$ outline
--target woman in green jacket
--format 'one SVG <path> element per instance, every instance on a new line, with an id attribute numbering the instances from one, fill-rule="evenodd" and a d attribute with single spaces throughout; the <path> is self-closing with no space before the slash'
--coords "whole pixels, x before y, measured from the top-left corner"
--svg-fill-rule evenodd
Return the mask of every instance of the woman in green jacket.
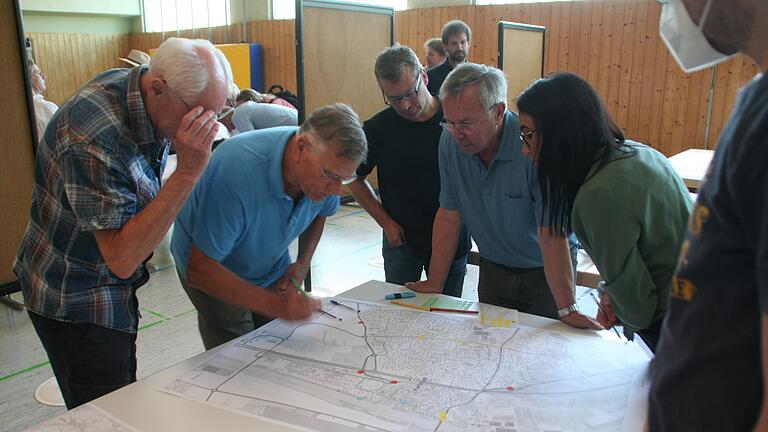
<path id="1" fill-rule="evenodd" d="M 517 103 L 520 113 L 520 135 L 523 142 L 523 153 L 534 159 L 550 229 L 565 232 L 573 230 L 599 271 L 606 290 L 600 300 L 601 309 L 595 318 L 608 329 L 620 321 L 629 340 L 638 332 L 653 351 L 656 347 L 667 306 L 671 283 L 692 205 L 692 201 L 681 179 L 664 156 L 653 148 L 627 140 L 608 114 L 594 89 L 583 79 L 573 73 L 557 73 L 536 81 L 518 97 Z"/>

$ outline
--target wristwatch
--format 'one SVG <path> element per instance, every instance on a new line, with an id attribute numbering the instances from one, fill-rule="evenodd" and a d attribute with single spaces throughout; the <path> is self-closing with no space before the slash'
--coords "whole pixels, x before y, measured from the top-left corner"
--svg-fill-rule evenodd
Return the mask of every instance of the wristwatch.
<path id="1" fill-rule="evenodd" d="M 557 312 L 559 317 L 561 318 L 573 312 L 575 312 L 579 311 L 579 309 L 576 303 L 574 303 L 570 305 L 560 309 L 559 308 Z"/>

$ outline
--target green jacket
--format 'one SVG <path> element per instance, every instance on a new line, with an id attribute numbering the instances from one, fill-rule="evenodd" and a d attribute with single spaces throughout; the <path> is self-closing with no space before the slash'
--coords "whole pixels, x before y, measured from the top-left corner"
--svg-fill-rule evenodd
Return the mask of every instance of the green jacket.
<path id="1" fill-rule="evenodd" d="M 652 148 L 638 143 L 627 141 L 635 153 L 614 150 L 608 163 L 598 171 L 594 168 L 576 195 L 572 215 L 572 228 L 599 271 L 611 300 L 613 311 L 626 327 L 632 330 L 643 330 L 665 315 L 671 283 L 693 202 L 684 184 L 665 156 Z"/>

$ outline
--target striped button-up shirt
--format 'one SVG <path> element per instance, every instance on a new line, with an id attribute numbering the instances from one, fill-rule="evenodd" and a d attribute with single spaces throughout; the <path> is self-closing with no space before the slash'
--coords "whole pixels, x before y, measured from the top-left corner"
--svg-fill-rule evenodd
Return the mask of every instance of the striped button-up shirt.
<path id="1" fill-rule="evenodd" d="M 123 280 L 111 272 L 99 250 L 92 231 L 120 228 L 129 220 L 143 210 L 159 191 L 161 174 L 168 154 L 168 142 L 158 138 L 148 116 L 140 90 L 140 79 L 147 66 L 140 66 L 132 69 L 115 69 L 104 72 L 89 82 L 61 107 L 51 120 L 37 149 L 35 168 L 35 178 L 29 222 L 14 263 L 14 271 L 21 285 L 26 305 L 30 311 L 55 320 L 77 323 L 90 323 L 127 332 L 136 332 L 138 320 L 138 309 L 135 290 L 149 278 L 145 265 L 139 266 L 131 277 Z"/>

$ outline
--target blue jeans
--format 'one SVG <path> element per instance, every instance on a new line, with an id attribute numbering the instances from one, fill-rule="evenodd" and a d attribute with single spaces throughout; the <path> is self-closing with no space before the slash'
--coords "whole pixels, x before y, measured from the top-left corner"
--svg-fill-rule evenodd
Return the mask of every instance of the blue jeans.
<path id="1" fill-rule="evenodd" d="M 406 243 L 398 247 L 392 247 L 384 233 L 382 244 L 382 253 L 384 260 L 385 278 L 388 283 L 403 285 L 407 282 L 420 281 L 422 269 L 429 275 L 429 258 L 425 259 L 421 257 Z M 467 255 L 454 260 L 449 270 L 448 276 L 444 285 L 442 293 L 448 295 L 456 297 L 461 297 L 463 289 L 463 284 L 466 273 Z"/>

